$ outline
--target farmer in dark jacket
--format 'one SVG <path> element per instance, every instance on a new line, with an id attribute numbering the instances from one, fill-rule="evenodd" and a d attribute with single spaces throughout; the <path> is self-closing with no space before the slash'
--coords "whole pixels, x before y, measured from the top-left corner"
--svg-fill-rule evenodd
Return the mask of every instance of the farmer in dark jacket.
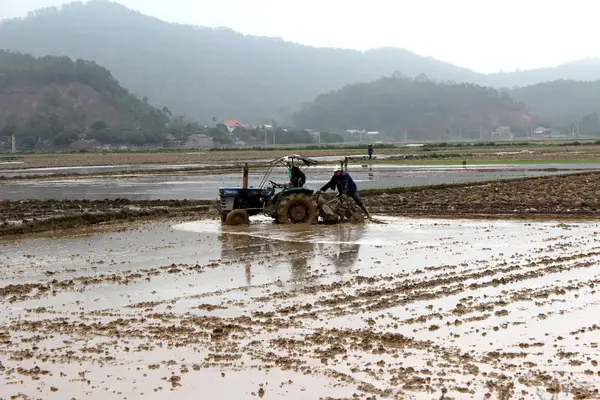
<path id="1" fill-rule="evenodd" d="M 306 177 L 304 173 L 301 171 L 299 167 L 295 166 L 294 166 L 289 170 L 290 180 L 290 186 L 293 187 L 303 187 L 306 181 Z"/>
<path id="2" fill-rule="evenodd" d="M 345 194 L 353 198 L 356 203 L 365 213 L 368 218 L 371 218 L 362 201 L 359 196 L 357 186 L 351 177 L 347 172 L 342 172 L 341 167 L 335 167 L 333 171 L 334 174 L 331 180 L 320 189 L 321 191 L 325 191 L 329 189 L 334 190 L 337 188 L 340 196 Z"/>

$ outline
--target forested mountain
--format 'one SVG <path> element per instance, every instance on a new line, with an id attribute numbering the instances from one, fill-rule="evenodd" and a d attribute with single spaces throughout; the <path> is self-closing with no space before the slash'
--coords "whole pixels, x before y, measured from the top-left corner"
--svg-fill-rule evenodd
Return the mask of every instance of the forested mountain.
<path id="1" fill-rule="evenodd" d="M 364 52 L 304 46 L 273 38 L 246 36 L 228 29 L 214 29 L 172 24 L 130 10 L 120 5 L 102 0 L 93 0 L 85 4 L 73 3 L 60 9 L 50 8 L 34 12 L 24 19 L 6 20 L 0 24 L 0 48 L 10 49 L 39 56 L 62 55 L 94 61 L 110 70 L 123 85 L 139 96 L 147 96 L 158 108 L 166 104 L 177 113 L 184 113 L 205 123 L 209 123 L 214 115 L 217 119 L 240 119 L 247 122 L 257 122 L 283 118 L 296 111 L 301 102 L 311 100 L 321 93 L 360 81 L 371 81 L 399 70 L 405 75 L 414 76 L 423 73 L 434 79 L 449 79 L 459 81 L 473 81 L 478 76 L 474 72 L 400 49 L 384 48 Z"/>
<path id="2" fill-rule="evenodd" d="M 91 62 L 81 60 L 73 61 L 67 57 L 53 57 L 35 58 L 29 55 L 0 51 L 0 135 L 16 135 L 21 146 L 30 147 L 40 138 L 49 140 L 58 145 L 67 144 L 85 134 L 92 138 L 110 140 L 114 142 L 140 143 L 162 141 L 170 113 L 169 109 L 159 110 L 139 99 L 121 86 L 112 76 L 109 71 Z"/>
<path id="3" fill-rule="evenodd" d="M 543 124 L 547 126 L 558 127 L 565 129 L 575 124 L 580 124 L 580 133 L 600 133 L 600 126 L 598 122 L 598 114 L 600 110 L 600 81 L 585 82 L 565 80 L 552 81 L 515 89 L 509 91 L 512 97 L 526 104 L 529 111 Z"/>
<path id="4" fill-rule="evenodd" d="M 315 101 L 305 105 L 295 116 L 295 120 L 298 125 L 321 130 L 330 130 L 334 131 L 343 129 L 376 130 L 398 137 L 406 130 L 410 138 L 431 139 L 438 139 L 455 136 L 457 132 L 463 132 L 463 137 L 472 136 L 479 138 L 480 128 L 488 130 L 503 125 L 509 125 L 515 130 L 525 130 L 532 122 L 523 105 L 515 101 L 506 93 L 472 84 L 439 83 L 422 76 L 415 79 L 396 74 L 391 77 L 382 78 L 374 82 L 349 85 L 342 89 L 318 96 Z"/>

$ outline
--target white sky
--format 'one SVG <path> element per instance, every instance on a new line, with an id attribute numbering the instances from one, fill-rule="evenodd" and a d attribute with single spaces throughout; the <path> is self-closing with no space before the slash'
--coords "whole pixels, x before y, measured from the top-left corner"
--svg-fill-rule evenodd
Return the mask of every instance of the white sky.
<path id="1" fill-rule="evenodd" d="M 313 46 L 364 49 L 385 46 L 401 47 L 419 54 L 432 57 L 481 72 L 508 71 L 558 65 L 562 63 L 592 57 L 600 57 L 599 22 L 600 0 L 411 0 L 132 0 L 117 0 L 121 4 L 167 21 L 206 26 L 225 26 L 247 34 L 273 36 Z M 0 18 L 21 16 L 32 10 L 45 6 L 68 3 L 64 0 L 0 0 Z"/>

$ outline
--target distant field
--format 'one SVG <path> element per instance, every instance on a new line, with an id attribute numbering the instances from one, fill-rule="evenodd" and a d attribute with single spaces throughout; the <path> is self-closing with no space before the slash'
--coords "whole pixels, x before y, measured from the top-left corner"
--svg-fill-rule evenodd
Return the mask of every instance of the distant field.
<path id="1" fill-rule="evenodd" d="M 108 165 L 173 164 L 215 163 L 224 162 L 231 163 L 273 159 L 292 153 L 298 153 L 308 157 L 331 156 L 366 156 L 366 146 L 345 145 L 344 147 L 337 146 L 319 147 L 313 146 L 297 147 L 278 147 L 254 149 L 214 150 L 143 151 L 38 153 L 10 154 L 0 154 L 0 169 L 10 168 L 14 169 L 29 168 Z M 467 160 L 467 163 L 487 163 L 492 164 L 513 163 L 594 163 L 600 161 L 600 143 L 594 140 L 575 142 L 571 141 L 565 142 L 553 141 L 549 143 L 542 142 L 454 143 L 430 143 L 420 147 L 408 147 L 404 145 L 392 145 L 382 148 L 375 148 L 374 157 L 386 155 L 400 155 L 399 159 L 389 160 L 373 160 L 374 163 L 428 164 L 451 165 Z M 352 162 L 365 162 L 360 159 Z"/>

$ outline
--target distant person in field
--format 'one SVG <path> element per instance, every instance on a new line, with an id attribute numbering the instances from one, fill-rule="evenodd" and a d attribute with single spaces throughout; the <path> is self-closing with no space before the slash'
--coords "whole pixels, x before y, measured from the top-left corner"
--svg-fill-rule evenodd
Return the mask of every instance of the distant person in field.
<path id="1" fill-rule="evenodd" d="M 370 144 L 368 146 L 368 155 L 370 161 L 372 159 L 373 151 L 373 146 L 374 145 Z"/>
<path id="2" fill-rule="evenodd" d="M 364 212 L 366 216 L 370 219 L 371 217 L 359 196 L 358 190 L 356 184 L 351 177 L 347 172 L 343 172 L 340 167 L 335 167 L 333 171 L 334 174 L 330 181 L 321 188 L 320 191 L 326 191 L 329 189 L 333 190 L 337 189 L 339 193 L 339 196 L 345 194 L 353 198 L 355 202 Z"/>

